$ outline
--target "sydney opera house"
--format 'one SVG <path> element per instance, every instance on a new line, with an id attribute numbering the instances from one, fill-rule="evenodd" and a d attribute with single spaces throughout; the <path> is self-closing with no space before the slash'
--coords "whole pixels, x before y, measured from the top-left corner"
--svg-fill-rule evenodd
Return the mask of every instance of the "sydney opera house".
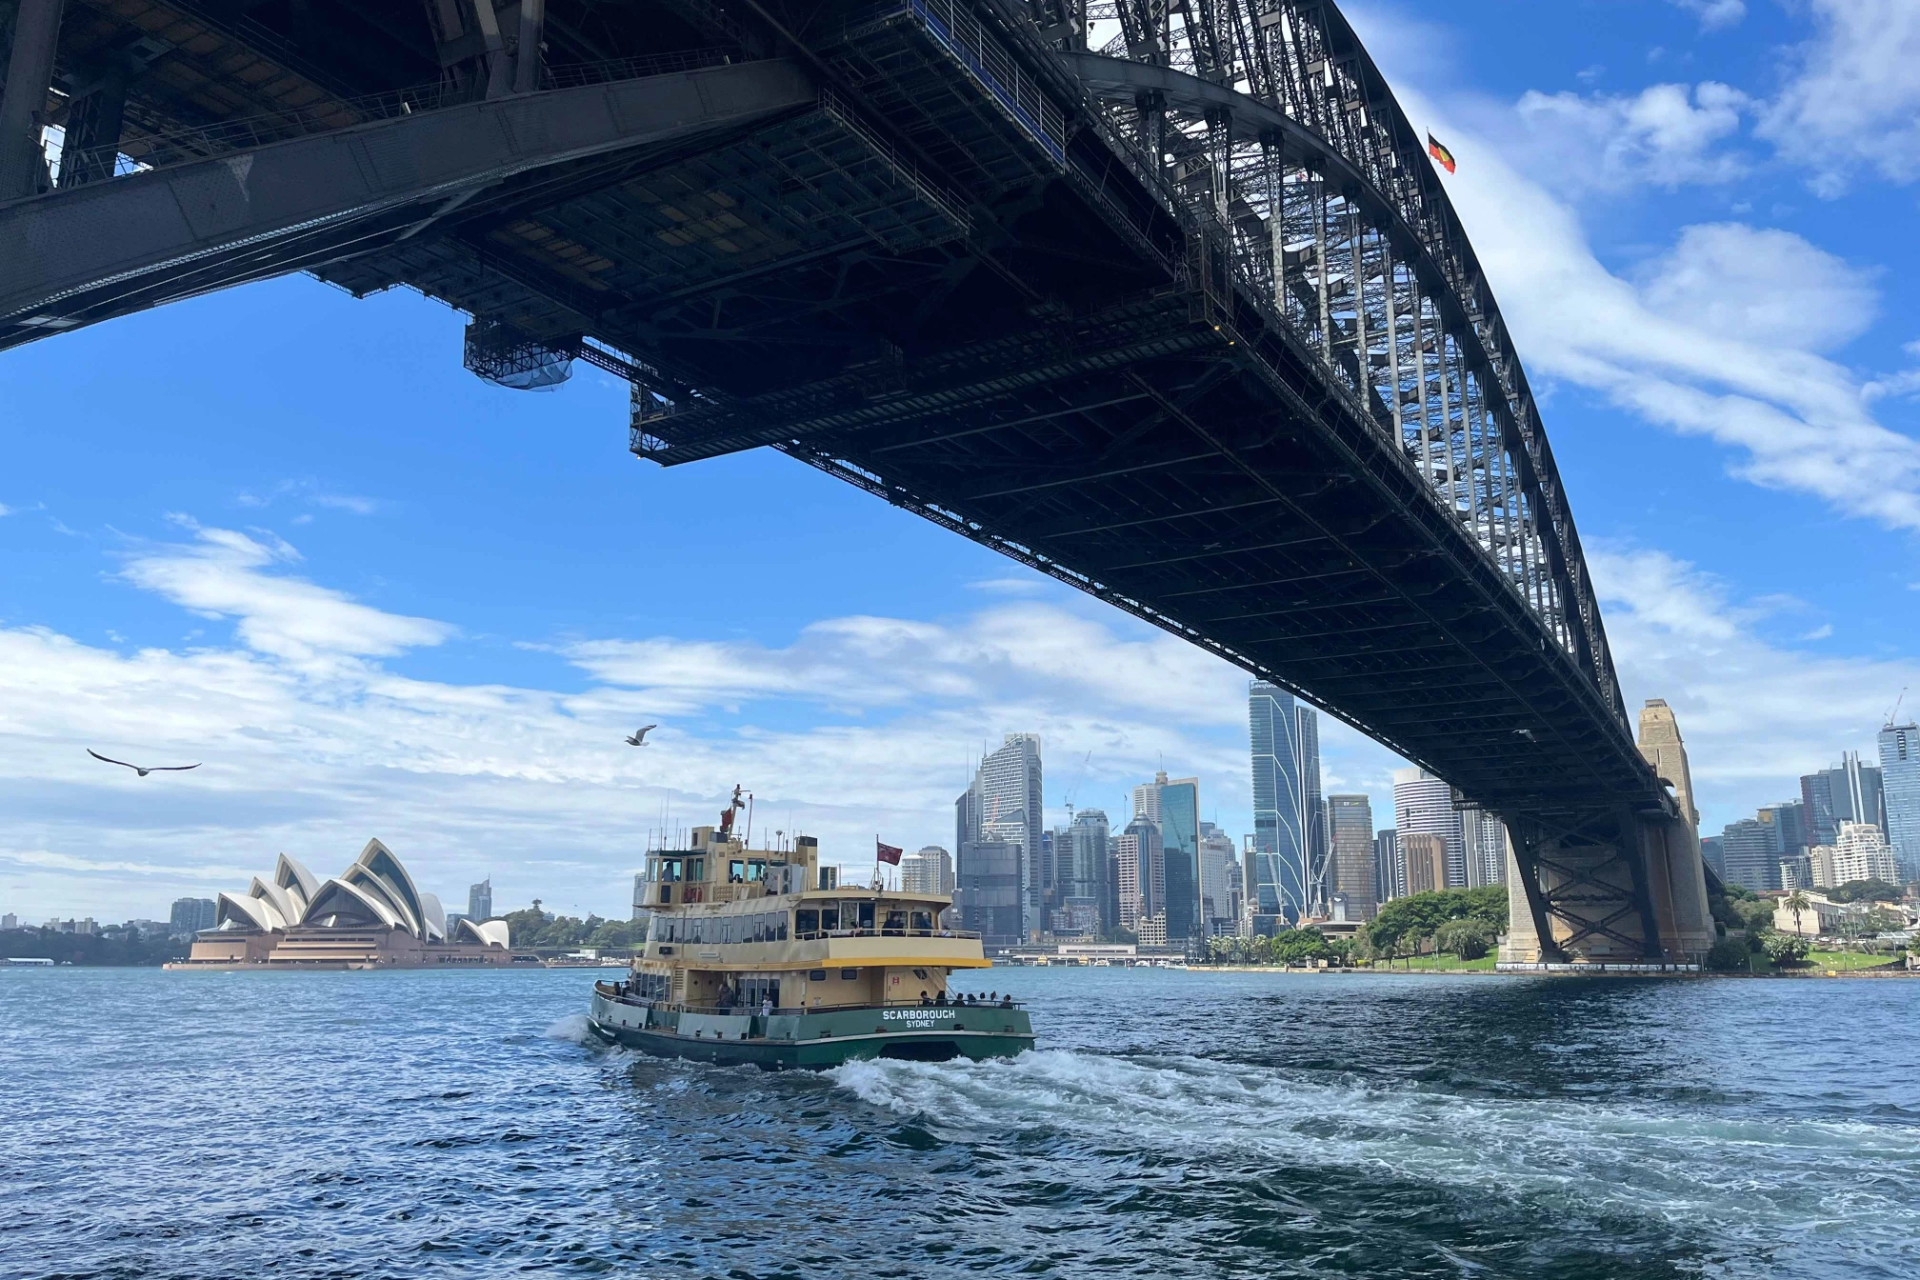
<path id="1" fill-rule="evenodd" d="M 255 877 L 245 894 L 223 892 L 218 896 L 215 928 L 197 934 L 188 959 L 168 967 L 186 969 L 259 967 L 325 969 L 426 968 L 508 964 L 516 962 L 506 921 L 457 919 L 451 929 L 438 897 L 419 889 L 400 860 L 377 839 L 371 840 L 353 864 L 341 875 L 321 882 L 295 858 L 280 854 L 271 881 Z"/>

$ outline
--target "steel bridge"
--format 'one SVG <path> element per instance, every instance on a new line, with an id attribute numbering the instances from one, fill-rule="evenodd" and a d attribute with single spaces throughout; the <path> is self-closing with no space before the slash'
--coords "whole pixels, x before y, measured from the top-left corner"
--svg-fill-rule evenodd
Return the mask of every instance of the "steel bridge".
<path id="1" fill-rule="evenodd" d="M 1494 297 L 1421 142 L 1343 16 L 1325 0 L 28 0 L 0 0 L 0 348 L 246 281 L 303 270 L 361 295 L 405 284 L 468 312 L 467 367 L 507 387 L 550 384 L 583 358 L 632 382 L 631 449 L 666 467 L 769 446 L 1097 596 L 1320 704 L 1504 818 L 1513 837 L 1511 959 L 1680 962 L 1711 942 L 1696 834 L 1634 742 L 1578 536 L 1540 414 Z"/>

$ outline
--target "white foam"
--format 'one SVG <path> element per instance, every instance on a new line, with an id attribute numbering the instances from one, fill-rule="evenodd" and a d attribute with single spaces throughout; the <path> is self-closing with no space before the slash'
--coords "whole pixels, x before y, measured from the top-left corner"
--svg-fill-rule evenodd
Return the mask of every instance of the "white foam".
<path id="1" fill-rule="evenodd" d="M 576 1013 L 565 1016 L 554 1021 L 542 1033 L 544 1037 L 557 1040 L 568 1041 L 585 1045 L 599 1042 L 590 1029 L 588 1015 Z"/>
<path id="2" fill-rule="evenodd" d="M 1292 1077 L 1278 1070 L 1181 1056 L 1127 1058 L 1050 1049 L 985 1063 L 851 1062 L 830 1073 L 838 1084 L 870 1104 L 922 1118 L 945 1137 L 992 1141 L 1013 1126 L 1052 1128 L 1090 1145 L 1320 1167 L 1369 1165 L 1408 1180 L 1595 1208 L 1602 1204 L 1665 1217 L 1712 1219 L 1763 1236 L 1769 1231 L 1798 1231 L 1817 1221 L 1876 1219 L 1879 1230 L 1910 1229 L 1920 1188 L 1920 1134 L 1909 1128 L 1854 1122 L 1740 1120 L 1693 1111 L 1554 1098 L 1490 1098 L 1369 1080 Z"/>

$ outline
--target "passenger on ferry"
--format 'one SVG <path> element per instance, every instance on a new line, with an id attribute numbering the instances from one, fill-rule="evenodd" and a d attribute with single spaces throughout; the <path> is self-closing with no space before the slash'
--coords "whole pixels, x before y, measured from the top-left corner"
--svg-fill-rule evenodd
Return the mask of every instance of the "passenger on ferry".
<path id="1" fill-rule="evenodd" d="M 1014 1008 L 1014 1002 L 1011 993 L 1007 993 L 1001 1001 L 1001 1008 Z"/>

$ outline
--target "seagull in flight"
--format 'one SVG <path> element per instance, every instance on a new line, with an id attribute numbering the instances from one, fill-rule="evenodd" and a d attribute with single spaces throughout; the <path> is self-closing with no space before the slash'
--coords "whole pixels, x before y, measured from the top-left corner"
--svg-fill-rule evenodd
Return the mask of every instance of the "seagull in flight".
<path id="1" fill-rule="evenodd" d="M 637 747 L 646 745 L 645 738 L 649 731 L 659 726 L 655 724 L 650 724 L 641 728 L 634 734 L 624 740 L 628 745 Z"/>
<path id="2" fill-rule="evenodd" d="M 160 771 L 184 771 L 200 767 L 199 763 L 183 766 L 159 766 L 141 767 L 130 763 L 109 758 L 88 749 L 88 754 L 94 758 L 103 762 L 119 765 L 135 770 L 138 776 L 145 777 L 151 772 Z"/>

